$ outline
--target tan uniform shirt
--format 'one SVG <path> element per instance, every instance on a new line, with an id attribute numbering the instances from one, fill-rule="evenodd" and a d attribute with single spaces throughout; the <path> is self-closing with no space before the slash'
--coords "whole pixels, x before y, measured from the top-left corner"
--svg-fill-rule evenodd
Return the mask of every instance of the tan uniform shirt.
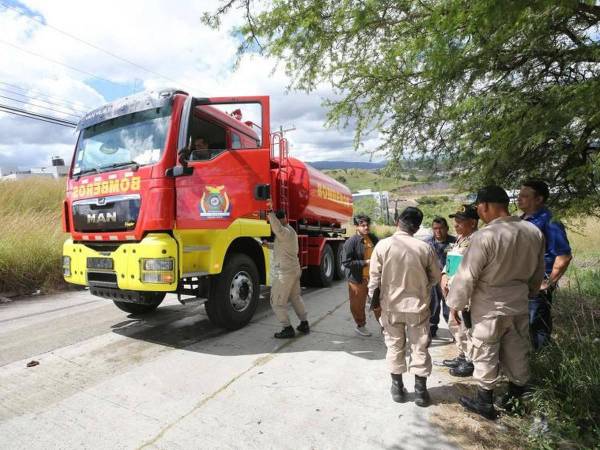
<path id="1" fill-rule="evenodd" d="M 469 247 L 464 256 L 446 300 L 449 307 L 462 311 L 470 304 L 473 318 L 489 318 L 499 315 L 519 315 L 528 313 L 528 297 L 534 295 L 538 291 L 544 276 L 544 237 L 536 226 L 513 216 L 496 218 L 484 228 L 474 233 Z"/>
<path id="2" fill-rule="evenodd" d="M 401 313 L 420 313 L 426 311 L 429 307 L 431 286 L 440 282 L 441 274 L 438 260 L 430 245 L 402 231 L 397 231 L 394 235 L 378 242 L 373 251 L 370 262 L 369 296 L 379 286 L 382 312 Z"/>
<path id="3" fill-rule="evenodd" d="M 280 221 L 273 212 L 269 212 L 269 220 L 272 230 L 275 235 L 275 239 L 273 247 L 273 258 L 271 266 L 273 276 L 276 276 L 301 271 L 298 256 L 298 239 L 297 234 L 293 228 L 289 225 L 282 225 Z"/>

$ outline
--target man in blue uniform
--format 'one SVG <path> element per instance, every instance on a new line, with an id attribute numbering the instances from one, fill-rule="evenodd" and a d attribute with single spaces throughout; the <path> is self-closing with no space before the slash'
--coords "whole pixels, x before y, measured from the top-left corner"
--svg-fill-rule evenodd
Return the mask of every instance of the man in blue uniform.
<path id="1" fill-rule="evenodd" d="M 549 342 L 552 329 L 551 309 L 553 293 L 559 280 L 567 269 L 572 258 L 571 250 L 564 227 L 560 222 L 552 220 L 552 214 L 545 204 L 549 196 L 549 188 L 545 182 L 538 180 L 527 180 L 522 184 L 517 201 L 519 209 L 524 212 L 521 218 L 534 224 L 541 230 L 545 238 L 545 278 L 540 288 L 540 292 L 536 297 L 529 300 L 529 312 L 530 334 L 533 347 L 536 351 Z"/>

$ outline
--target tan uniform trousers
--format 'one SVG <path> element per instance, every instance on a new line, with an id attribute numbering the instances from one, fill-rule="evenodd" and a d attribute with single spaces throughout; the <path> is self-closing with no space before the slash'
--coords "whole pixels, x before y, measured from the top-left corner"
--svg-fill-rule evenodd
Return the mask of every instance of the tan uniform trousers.
<path id="1" fill-rule="evenodd" d="M 395 374 L 401 374 L 409 370 L 412 374 L 426 377 L 430 375 L 432 368 L 432 361 L 427 347 L 429 334 L 429 321 L 430 313 L 428 309 L 420 313 L 402 313 L 382 312 L 380 320 L 384 330 L 384 338 L 387 349 L 386 359 L 390 373 Z M 410 354 L 408 368 L 406 362 L 406 343 L 410 346 Z"/>
<path id="2" fill-rule="evenodd" d="M 455 320 L 453 315 L 450 314 L 448 323 L 448 327 L 450 332 L 455 340 L 455 344 L 458 350 L 458 356 L 466 357 L 470 360 L 471 359 L 470 352 L 470 348 L 469 338 L 466 327 L 463 322 L 459 323 Z"/>
<path id="3" fill-rule="evenodd" d="M 520 386 L 525 385 L 529 378 L 528 356 L 529 352 L 529 329 L 528 314 L 512 316 L 498 316 L 491 318 L 486 318 L 474 321 L 470 334 L 472 349 L 472 361 L 474 365 L 474 372 L 473 377 L 480 387 L 490 390 L 494 388 L 500 377 L 501 370 L 513 384 Z"/>
<path id="4" fill-rule="evenodd" d="M 284 327 L 290 326 L 290 320 L 288 314 L 288 302 L 291 302 L 293 308 L 298 318 L 302 321 L 307 320 L 307 315 L 304 303 L 301 297 L 301 292 L 300 281 L 301 271 L 298 272 L 280 273 L 273 277 L 271 289 L 271 305 L 276 317 Z"/>

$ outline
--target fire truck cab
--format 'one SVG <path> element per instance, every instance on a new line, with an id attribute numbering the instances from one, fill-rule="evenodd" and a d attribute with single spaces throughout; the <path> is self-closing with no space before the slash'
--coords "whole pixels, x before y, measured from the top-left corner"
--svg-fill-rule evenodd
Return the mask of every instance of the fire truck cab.
<path id="1" fill-rule="evenodd" d="M 187 296 L 206 299 L 205 306 L 211 322 L 228 329 L 237 329 L 249 322 L 257 307 L 261 285 L 268 285 L 270 252 L 260 241 L 271 236 L 270 226 L 266 220 L 266 200 L 272 198 L 274 207 L 284 209 L 299 235 L 300 259 L 307 282 L 327 287 L 334 277 L 342 278 L 341 253 L 345 230 L 341 227 L 352 215 L 350 191 L 343 185 L 288 155 L 287 142 L 282 132 L 271 133 L 269 97 L 198 98 L 177 89 L 158 92 L 146 92 L 112 102 L 85 115 L 79 125 L 79 135 L 71 165 L 63 209 L 63 229 L 71 235 L 63 246 L 63 274 L 67 282 L 88 286 L 92 294 L 110 299 L 121 309 L 132 314 L 143 314 L 155 310 L 168 292 L 175 293 L 183 303 Z"/>

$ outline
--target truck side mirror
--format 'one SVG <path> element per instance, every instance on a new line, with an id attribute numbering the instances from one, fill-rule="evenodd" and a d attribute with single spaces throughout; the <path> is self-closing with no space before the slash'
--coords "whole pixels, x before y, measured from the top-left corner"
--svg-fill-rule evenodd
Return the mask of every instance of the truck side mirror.
<path id="1" fill-rule="evenodd" d="M 254 198 L 257 200 L 268 200 L 270 197 L 270 185 L 268 184 L 256 184 L 254 190 Z"/>
<path id="2" fill-rule="evenodd" d="M 166 177 L 172 177 L 174 178 L 182 176 L 187 176 L 192 175 L 194 171 L 194 167 L 184 166 L 177 166 L 166 169 L 165 174 Z"/>

